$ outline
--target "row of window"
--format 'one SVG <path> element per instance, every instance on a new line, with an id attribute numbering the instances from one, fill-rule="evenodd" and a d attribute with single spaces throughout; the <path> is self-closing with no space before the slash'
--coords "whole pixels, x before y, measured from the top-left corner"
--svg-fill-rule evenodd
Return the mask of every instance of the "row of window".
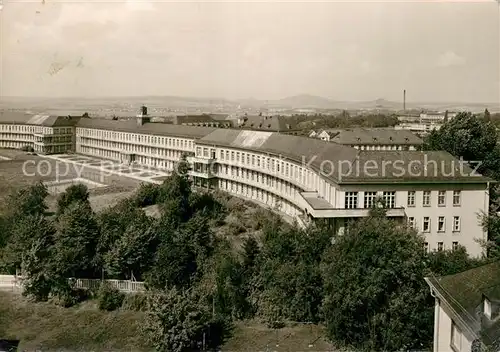
<path id="1" fill-rule="evenodd" d="M 423 191 L 422 198 L 422 206 L 427 207 L 431 207 L 431 191 Z M 446 199 L 447 191 L 438 191 L 437 201 L 437 205 L 442 207 L 446 207 Z M 416 191 L 409 191 L 408 196 L 407 203 L 408 207 L 416 207 L 416 195 L 417 195 Z M 461 206 L 461 191 L 453 191 L 452 202 L 453 206 Z"/>
<path id="2" fill-rule="evenodd" d="M 345 202 L 344 204 L 346 209 L 353 209 L 358 208 L 358 192 L 345 192 Z M 383 200 L 385 207 L 390 208 L 395 208 L 395 203 L 396 191 L 384 191 L 381 195 L 381 199 Z M 374 192 L 364 192 L 364 208 L 371 208 L 375 205 L 375 201 L 378 196 L 378 192 L 372 191 Z"/>
<path id="3" fill-rule="evenodd" d="M 446 218 L 443 216 L 439 216 L 437 222 L 437 232 L 446 232 Z M 461 221 L 459 216 L 453 216 L 452 227 L 452 232 L 460 232 L 461 225 Z M 431 221 L 430 217 L 423 217 L 422 226 L 422 232 L 431 232 Z M 415 217 L 408 217 L 408 225 L 414 228 L 418 228 Z"/>
<path id="4" fill-rule="evenodd" d="M 4 124 L 0 124 L 0 132 L 5 131 L 9 132 L 30 133 L 42 133 L 47 134 L 52 133 L 52 128 L 50 127 L 46 127 L 31 125 L 20 125 Z"/>
<path id="5" fill-rule="evenodd" d="M 324 195 L 327 200 L 330 201 L 330 188 L 324 180 L 316 176 L 316 174 L 298 165 L 279 158 L 257 155 L 252 153 L 227 150 L 219 150 L 219 161 L 226 161 L 247 167 L 250 166 L 264 170 L 268 173 L 273 174 L 278 174 L 282 176 L 293 180 L 297 183 L 305 186 L 308 188 L 314 188 L 318 190 L 320 194 Z M 208 156 L 215 152 L 213 149 L 197 147 L 197 155 Z"/>
<path id="6" fill-rule="evenodd" d="M 112 149 L 115 151 L 121 151 L 135 153 L 140 153 L 162 157 L 175 158 L 180 158 L 183 152 L 179 150 L 145 146 L 126 143 L 115 142 L 111 142 L 104 140 L 97 140 L 81 137 L 79 137 L 77 141 L 77 145 L 86 146 L 96 147 L 104 149 Z"/>
<path id="7" fill-rule="evenodd" d="M 444 242 L 437 242 L 437 250 L 440 251 L 446 250 L 445 249 Z M 458 241 L 454 241 L 453 243 L 452 241 L 452 250 L 457 250 L 459 245 L 459 243 Z M 424 242 L 424 248 L 425 252 L 429 252 L 429 246 L 428 242 Z"/>
<path id="8" fill-rule="evenodd" d="M 188 149 L 192 149 L 194 144 L 194 140 L 180 138 L 166 137 L 152 135 L 123 132 L 116 132 L 112 131 L 81 128 L 77 128 L 76 132 L 77 136 L 88 137 L 93 137 L 99 139 L 134 142 L 137 143 L 146 143 L 156 145 L 167 146 Z"/>

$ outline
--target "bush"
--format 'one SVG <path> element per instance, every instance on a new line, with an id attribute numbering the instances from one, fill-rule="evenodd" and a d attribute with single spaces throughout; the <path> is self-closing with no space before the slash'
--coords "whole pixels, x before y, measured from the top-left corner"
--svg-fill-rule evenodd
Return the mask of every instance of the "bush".
<path id="1" fill-rule="evenodd" d="M 34 152 L 34 150 L 32 146 L 27 145 L 25 146 L 24 146 L 20 148 L 22 150 L 20 151 L 29 152 Z"/>
<path id="2" fill-rule="evenodd" d="M 69 289 L 71 290 L 58 292 L 52 297 L 51 302 L 52 302 L 65 308 L 68 308 L 85 301 L 91 297 L 91 293 L 85 289 L 75 288 Z"/>
<path id="3" fill-rule="evenodd" d="M 136 311 L 141 311 L 143 312 L 147 310 L 147 301 L 148 297 L 144 294 L 139 293 L 135 293 L 135 294 L 126 295 L 123 301 L 122 305 L 122 309 Z"/>
<path id="4" fill-rule="evenodd" d="M 107 283 L 103 282 L 100 287 L 98 293 L 98 308 L 101 310 L 112 311 L 117 309 L 121 307 L 125 297 L 125 295 L 118 290 L 112 287 Z"/>
<path id="5" fill-rule="evenodd" d="M 159 195 L 159 191 L 160 189 L 158 185 L 150 183 L 142 183 L 137 191 L 135 195 L 135 204 L 140 207 L 144 207 L 152 205 L 157 204 Z"/>

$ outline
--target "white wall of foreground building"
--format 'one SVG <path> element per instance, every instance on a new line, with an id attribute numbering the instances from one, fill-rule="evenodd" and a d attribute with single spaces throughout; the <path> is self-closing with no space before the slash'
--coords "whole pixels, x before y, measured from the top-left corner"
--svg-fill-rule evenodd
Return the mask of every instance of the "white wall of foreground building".
<path id="1" fill-rule="evenodd" d="M 449 310 L 445 303 L 440 300 L 437 297 L 435 301 L 434 318 L 434 329 L 433 352 L 458 352 L 471 351 L 471 348 L 474 337 L 462 326 L 461 328 L 459 323 L 453 320 L 447 312 Z"/>

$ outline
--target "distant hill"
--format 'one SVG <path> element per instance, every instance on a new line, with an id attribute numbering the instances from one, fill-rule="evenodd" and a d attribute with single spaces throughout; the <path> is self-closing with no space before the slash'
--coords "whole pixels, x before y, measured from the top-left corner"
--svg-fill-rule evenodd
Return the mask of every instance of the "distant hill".
<path id="1" fill-rule="evenodd" d="M 84 98 L 36 98 L 2 97 L 0 104 L 0 109 L 12 109 L 53 110 L 90 111 L 95 110 L 136 111 L 143 103 L 152 109 L 159 109 L 159 111 L 168 111 L 172 109 L 176 111 L 183 110 L 194 112 L 199 111 L 216 111 L 225 112 L 248 108 L 255 110 L 270 108 L 293 109 L 312 109 L 335 110 L 339 109 L 354 110 L 366 110 L 395 111 L 404 109 L 402 101 L 391 101 L 381 98 L 371 101 L 338 101 L 324 97 L 307 94 L 300 94 L 279 99 L 267 100 L 253 98 L 232 100 L 218 97 L 208 98 L 169 96 L 116 97 Z M 500 103 L 457 103 L 407 102 L 406 109 L 420 109 L 443 111 L 447 110 L 454 111 L 468 110 L 475 112 L 480 112 L 487 108 L 492 112 L 500 112 Z"/>

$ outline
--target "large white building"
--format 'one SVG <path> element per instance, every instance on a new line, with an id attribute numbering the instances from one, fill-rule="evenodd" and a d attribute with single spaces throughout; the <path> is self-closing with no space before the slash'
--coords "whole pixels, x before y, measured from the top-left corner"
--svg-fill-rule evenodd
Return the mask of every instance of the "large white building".
<path id="1" fill-rule="evenodd" d="M 428 134 L 434 130 L 439 130 L 444 123 L 445 123 L 447 119 L 452 119 L 456 117 L 457 113 L 453 113 L 422 113 L 418 116 L 398 116 L 399 124 L 394 127 L 397 130 L 404 130 L 409 131 L 415 134 L 420 136 L 424 136 Z"/>
<path id="2" fill-rule="evenodd" d="M 488 210 L 488 189 L 490 180 L 480 176 L 471 175 L 472 171 L 446 152 L 399 151 L 393 150 L 381 151 L 361 150 L 351 147 L 310 138 L 270 132 L 186 126 L 148 122 L 147 116 L 140 116 L 136 119 L 124 121 L 81 118 L 76 120 L 59 118 L 56 126 L 72 130 L 74 146 L 66 145 L 59 151 L 45 133 L 40 146 L 42 152 L 65 152 L 69 149 L 81 154 L 157 168 L 166 171 L 172 171 L 183 154 L 187 154 L 191 167 L 190 174 L 195 185 L 209 189 L 220 189 L 233 195 L 252 200 L 264 206 L 275 208 L 303 224 L 313 221 L 324 221 L 339 233 L 344 233 L 353 220 L 367 216 L 376 199 L 382 198 L 388 208 L 388 216 L 406 221 L 425 236 L 427 250 L 451 249 L 462 243 L 474 257 L 484 252 L 477 240 L 486 240 L 486 235 L 479 223 L 477 213 Z M 2 146 L 17 148 L 23 146 L 27 139 L 38 138 L 36 128 L 31 132 L 2 134 Z M 25 130 L 33 127 L 31 116 L 23 121 L 0 121 L 0 129 Z"/>
<path id="3" fill-rule="evenodd" d="M 430 287 L 432 295 L 435 299 L 433 352 L 474 352 L 479 351 L 500 352 L 500 260 L 458 274 L 441 277 L 429 277 L 425 280 Z"/>

